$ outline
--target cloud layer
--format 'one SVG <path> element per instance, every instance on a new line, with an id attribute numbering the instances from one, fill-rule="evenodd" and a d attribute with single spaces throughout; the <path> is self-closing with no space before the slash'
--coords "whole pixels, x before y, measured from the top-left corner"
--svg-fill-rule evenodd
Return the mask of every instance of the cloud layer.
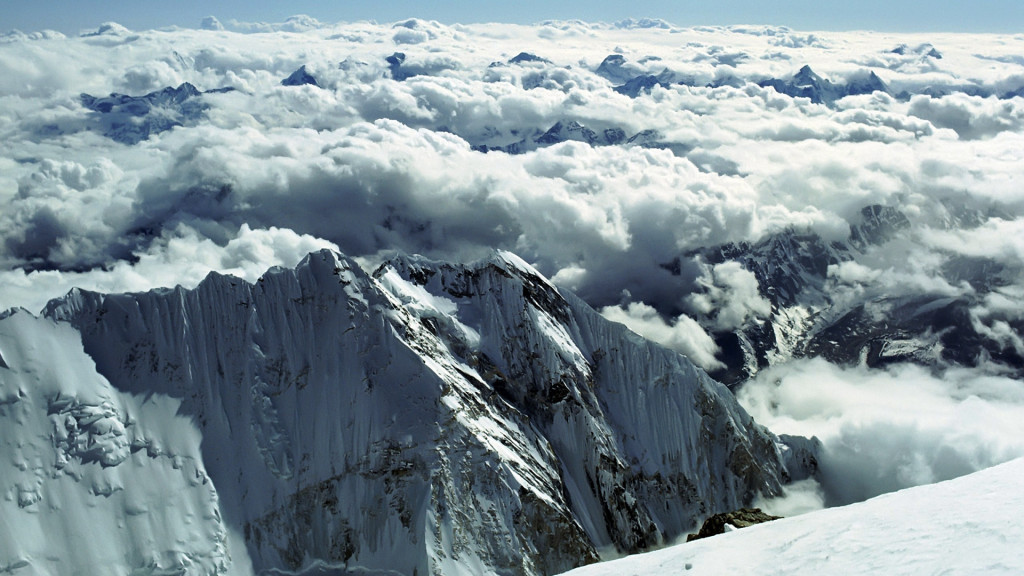
<path id="1" fill-rule="evenodd" d="M 751 266 L 708 257 L 708 248 L 762 241 L 786 229 L 856 246 L 856 254 L 821 271 L 820 287 L 838 311 L 857 308 L 879 317 L 910 297 L 964 299 L 966 314 L 960 321 L 995 344 L 967 370 L 938 377 L 900 365 L 881 371 L 804 361 L 771 369 L 746 387 L 748 405 L 780 432 L 819 433 L 829 450 L 828 500 L 838 502 L 983 466 L 1019 452 L 1010 418 L 1021 404 L 1000 372 L 999 353 L 1023 355 L 1024 239 L 1024 73 L 1019 37 L 986 35 L 807 34 L 779 27 L 679 28 L 660 22 L 448 26 L 416 19 L 390 24 L 325 24 L 298 16 L 278 25 L 207 21 L 197 30 L 132 31 L 112 23 L 79 38 L 44 32 L 0 36 L 0 309 L 21 305 L 35 311 L 74 285 L 111 292 L 196 283 L 211 269 L 252 279 L 270 265 L 293 265 L 306 251 L 331 246 L 371 264 L 395 249 L 447 259 L 471 259 L 498 247 L 514 251 L 611 318 L 687 355 L 707 369 L 721 368 L 727 353 L 712 336 L 761 325 L 777 311 Z M 898 208 L 908 226 L 880 243 L 857 243 L 863 208 L 874 205 Z M 877 402 L 895 392 L 895 401 L 926 408 L 921 418 L 890 418 Z M 813 68 L 823 97 L 799 95 L 803 66 Z M 809 306 L 786 316 L 794 326 L 829 312 Z M 303 66 L 317 83 L 287 86 L 281 82 Z M 962 422 L 997 422 L 989 431 Z M 760 269 L 770 275 L 779 263 L 769 259 Z M 983 384 L 994 389 L 963 396 Z"/>
<path id="2" fill-rule="evenodd" d="M 870 370 L 863 367 L 841 368 L 820 359 L 796 361 L 766 370 L 745 385 L 737 397 L 753 416 L 775 432 L 818 437 L 823 443 L 821 484 L 826 505 L 846 504 L 903 488 L 950 479 L 1024 455 L 1024 390 L 1018 380 L 995 375 L 983 376 L 972 370 L 952 370 L 939 377 L 918 366 L 902 365 L 885 370 Z"/>
<path id="3" fill-rule="evenodd" d="M 787 226 L 806 227 L 832 239 L 846 236 L 851 218 L 867 204 L 901 204 L 925 230 L 935 226 L 936 201 L 955 192 L 1016 219 L 1021 203 L 1017 177 L 1024 101 L 955 93 L 936 98 L 919 93 L 906 101 L 884 93 L 844 98 L 832 109 L 755 85 L 766 77 L 786 78 L 806 63 L 837 83 L 872 69 L 885 78 L 891 92 L 972 88 L 971 93 L 1000 93 L 1024 84 L 1024 69 L 1004 56 L 999 36 L 935 36 L 928 40 L 943 51 L 940 60 L 919 49 L 919 39 L 865 34 L 807 38 L 785 29 L 620 29 L 580 23 L 551 23 L 540 26 L 446 26 L 416 19 L 391 25 L 328 25 L 299 17 L 281 25 L 235 25 L 256 35 L 205 29 L 137 33 L 112 24 L 82 38 L 11 35 L 0 46 L 0 89 L 7 129 L 3 146 L 3 254 L 8 268 L 84 269 L 124 261 L 182 223 L 223 244 L 244 222 L 255 228 L 278 226 L 329 240 L 355 256 L 396 248 L 449 257 L 499 247 L 517 250 L 550 274 L 575 270 L 573 287 L 599 306 L 618 303 L 623 290 L 666 313 L 706 308 L 709 303 L 687 298 L 702 270 L 672 280 L 657 267 L 695 248 L 756 238 Z M 188 82 L 202 90 L 231 87 L 233 92 L 202 95 L 202 117 L 128 147 L 102 135 L 78 97 L 79 93 L 142 95 Z M 631 145 L 596 146 L 574 142 L 538 147 L 537 138 L 559 121 L 574 121 L 599 134 L 619 129 L 625 137 L 644 135 Z M 610 54 L 620 55 L 619 75 L 652 74 L 684 83 L 656 85 L 636 98 L 617 93 L 599 65 Z M 281 86 L 280 81 L 303 65 L 323 86 Z M 519 155 L 477 152 L 475 147 L 519 144 L 535 150 Z M 732 315 L 756 313 L 757 302 L 751 310 L 718 311 L 715 324 L 726 326 Z M 402 53 L 400 82 L 387 57 Z M 702 85 L 733 77 L 717 89 Z M 525 50 L 538 59 L 512 59 Z"/>

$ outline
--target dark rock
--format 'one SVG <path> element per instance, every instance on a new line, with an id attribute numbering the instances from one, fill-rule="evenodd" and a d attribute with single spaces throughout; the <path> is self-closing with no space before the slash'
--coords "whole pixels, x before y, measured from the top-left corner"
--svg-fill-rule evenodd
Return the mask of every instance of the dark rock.
<path id="1" fill-rule="evenodd" d="M 595 71 L 596 74 L 613 82 L 625 81 L 631 76 L 629 71 L 623 69 L 626 61 L 624 56 L 617 54 L 613 54 L 606 57 Z"/>
<path id="2" fill-rule="evenodd" d="M 319 85 L 315 77 L 307 72 L 305 65 L 303 65 L 289 76 L 280 82 L 282 86 L 294 86 L 311 85 L 319 87 Z"/>
<path id="3" fill-rule="evenodd" d="M 406 59 L 406 54 L 401 52 L 396 52 L 384 59 L 386 61 L 391 72 L 392 78 L 397 81 L 402 81 L 411 75 L 401 69 Z"/>
<path id="4" fill-rule="evenodd" d="M 842 90 L 831 82 L 815 73 L 810 67 L 805 65 L 790 80 L 774 79 L 767 80 L 759 83 L 760 86 L 773 88 L 778 92 L 795 98 L 800 97 L 807 98 L 815 103 L 831 103 L 842 96 Z"/>
<path id="5" fill-rule="evenodd" d="M 942 55 L 933 45 L 926 43 L 913 48 L 912 48 L 905 44 L 901 44 L 888 52 L 903 56 L 909 53 L 931 58 L 936 59 L 942 59 Z"/>
<path id="6" fill-rule="evenodd" d="M 876 92 L 890 93 L 888 87 L 883 80 L 872 71 L 865 74 L 856 75 L 848 79 L 845 91 L 847 95 L 867 95 Z"/>
<path id="7" fill-rule="evenodd" d="M 540 144 L 554 144 L 569 140 L 574 140 L 584 142 L 593 145 L 598 139 L 596 132 L 574 121 L 565 122 L 559 121 L 540 137 L 535 140 Z"/>
<path id="8" fill-rule="evenodd" d="M 80 95 L 80 101 L 83 107 L 90 111 L 90 119 L 94 127 L 106 136 L 124 144 L 132 145 L 147 139 L 152 135 L 166 131 L 178 126 L 195 124 L 208 106 L 200 97 L 202 93 L 193 85 L 187 82 L 175 87 L 169 87 L 141 96 L 112 93 L 106 97 L 97 97 L 84 93 Z M 155 109 L 160 111 L 155 114 L 149 114 Z"/>
<path id="9" fill-rule="evenodd" d="M 762 87 L 771 87 L 780 93 L 796 98 L 807 98 L 813 102 L 830 106 L 836 101 L 846 96 L 868 94 L 878 91 L 889 93 L 888 86 L 873 72 L 859 73 L 848 79 L 846 84 L 837 84 L 816 74 L 810 67 L 805 65 L 790 80 L 772 78 L 757 83 Z"/>
<path id="10" fill-rule="evenodd" d="M 617 92 L 635 98 L 641 94 L 650 92 L 656 86 L 664 84 L 658 77 L 653 75 L 643 75 L 631 79 L 624 84 L 613 89 Z"/>
<path id="11" fill-rule="evenodd" d="M 550 63 L 550 61 L 542 57 L 526 52 L 522 52 L 517 55 L 509 60 L 509 64 L 517 64 L 527 62 L 531 62 Z"/>
<path id="12" fill-rule="evenodd" d="M 743 508 L 732 512 L 717 514 L 708 518 L 704 523 L 698 533 L 687 535 L 687 542 L 720 534 L 726 531 L 725 525 L 729 524 L 736 528 L 742 528 L 779 519 L 783 517 L 769 515 L 757 508 Z"/>
<path id="13" fill-rule="evenodd" d="M 541 145 L 551 145 L 567 141 L 577 141 L 586 143 L 592 146 L 603 146 L 620 144 L 627 140 L 624 131 L 616 127 L 608 128 L 599 133 L 573 120 L 574 121 L 559 121 L 539 137 L 535 139 L 535 143 Z"/>
<path id="14" fill-rule="evenodd" d="M 910 227 L 910 221 L 898 208 L 881 205 L 868 205 L 861 210 L 861 222 L 851 225 L 850 241 L 852 245 L 862 250 L 869 244 L 882 244 L 896 237 L 898 233 Z"/>
<path id="15" fill-rule="evenodd" d="M 456 69 L 458 66 L 457 62 L 448 59 L 408 61 L 406 53 L 400 52 L 396 52 L 385 58 L 392 79 L 396 81 L 403 81 L 416 76 L 433 75 L 449 70 Z"/>

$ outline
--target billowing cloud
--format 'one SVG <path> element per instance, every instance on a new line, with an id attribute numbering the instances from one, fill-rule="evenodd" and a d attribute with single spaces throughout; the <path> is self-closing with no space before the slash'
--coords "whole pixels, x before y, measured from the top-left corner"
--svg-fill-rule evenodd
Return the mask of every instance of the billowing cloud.
<path id="1" fill-rule="evenodd" d="M 665 321 L 654 308 L 642 303 L 633 302 L 624 307 L 616 306 L 609 306 L 601 309 L 601 313 L 610 320 L 624 324 L 633 331 L 644 335 L 648 338 L 687 356 L 696 364 L 707 370 L 712 370 L 724 366 L 715 358 L 718 348 L 714 341 L 695 320 L 685 315 L 680 315 L 670 323 Z"/>
<path id="2" fill-rule="evenodd" d="M 823 444 L 821 481 L 827 505 L 850 503 L 897 489 L 949 479 L 1024 455 L 1024 391 L 1017 380 L 997 375 L 983 375 L 973 370 L 951 370 L 940 377 L 914 365 L 900 365 L 884 370 L 870 370 L 864 367 L 841 368 L 820 359 L 793 362 L 764 371 L 745 385 L 737 397 L 756 419 L 776 432 L 818 437 Z"/>
<path id="3" fill-rule="evenodd" d="M 225 232 L 226 243 L 219 244 L 184 224 L 180 224 L 173 230 L 169 230 L 149 245 L 145 251 L 134 253 L 132 261 L 119 261 L 108 268 L 83 271 L 67 271 L 51 270 L 29 271 L 17 269 L 0 271 L 0 282 L 5 287 L 1 304 L 5 309 L 16 305 L 38 313 L 49 299 L 75 288 L 105 292 L 133 292 L 180 285 L 191 289 L 212 271 L 233 275 L 252 282 L 273 266 L 294 267 L 307 253 L 324 248 L 338 250 L 335 244 L 306 235 L 299 235 L 290 230 L 273 228 L 254 230 L 244 224 L 235 232 Z"/>
<path id="4" fill-rule="evenodd" d="M 297 16 L 281 24 L 228 23 L 229 30 L 130 31 L 111 23 L 82 38 L 37 34 L 8 35 L 0 46 L 0 98 L 7 131 L 0 150 L 3 161 L 2 255 L 9 268 L 80 270 L 130 261 L 167 230 L 183 224 L 223 244 L 226 229 L 279 227 L 325 239 L 358 257 L 393 248 L 455 258 L 499 247 L 518 251 L 548 273 L 578 269 L 572 286 L 597 306 L 615 305 L 624 289 L 671 320 L 684 311 L 712 315 L 704 324 L 722 330 L 765 313 L 749 280 L 743 287 L 685 262 L 680 274 L 666 274 L 664 266 L 693 249 L 752 240 L 788 227 L 811 230 L 829 240 L 844 240 L 861 208 L 869 204 L 898 205 L 924 230 L 938 230 L 947 197 L 956 192 L 1011 224 L 1018 221 L 1022 196 L 1013 181 L 1021 164 L 1018 100 L 957 93 L 966 82 L 995 94 L 1007 93 L 1024 74 L 999 37 L 937 35 L 923 52 L 916 40 L 899 54 L 892 38 L 867 34 L 805 35 L 782 29 L 731 29 L 546 22 L 540 26 L 450 26 L 414 19 L 388 25 L 365 23 L 332 25 Z M 80 93 L 144 95 L 187 82 L 202 91 L 234 87 L 231 92 L 201 94 L 200 117 L 184 120 L 169 112 L 170 124 L 132 147 L 97 129 L 97 112 L 83 108 Z M 856 81 L 875 70 L 891 91 L 843 98 L 832 108 L 757 86 L 765 77 L 789 78 L 805 63 L 837 85 Z M 653 75 L 667 80 L 634 98 L 614 91 L 617 75 Z M 557 144 L 541 137 L 559 121 L 583 126 L 582 141 Z M 320 86 L 280 86 L 280 82 L 303 65 Z M 922 252 L 949 245 L 932 233 Z M 395 53 L 401 53 L 402 76 L 393 74 Z M 931 71 L 904 68 L 924 58 Z M 993 252 L 1010 254 L 1007 235 Z M 906 99 L 897 90 L 923 91 L 935 89 Z M 835 277 L 847 278 L 851 263 Z"/>
<path id="5" fill-rule="evenodd" d="M 909 114 L 913 116 L 927 120 L 937 127 L 953 130 L 961 138 L 970 140 L 990 137 L 1005 131 L 1019 131 L 1024 123 L 1024 101 L 1017 99 L 1000 101 L 990 98 L 983 98 L 961 94 L 954 94 L 938 98 L 923 95 L 913 97 L 910 103 Z"/>

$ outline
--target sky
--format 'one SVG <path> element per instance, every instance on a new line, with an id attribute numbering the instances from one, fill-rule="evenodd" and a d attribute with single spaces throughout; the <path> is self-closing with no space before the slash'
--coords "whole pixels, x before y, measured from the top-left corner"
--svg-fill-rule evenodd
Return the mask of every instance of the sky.
<path id="1" fill-rule="evenodd" d="M 32 2 L 4 0 L 0 3 L 0 33 L 16 29 L 26 32 L 50 29 L 73 35 L 112 20 L 134 30 L 170 26 L 195 27 L 204 17 L 212 15 L 223 21 L 274 22 L 302 13 L 326 23 L 374 20 L 383 23 L 413 17 L 451 23 L 501 22 L 528 24 L 550 19 L 573 19 L 610 22 L 631 18 L 659 18 L 681 26 L 751 24 L 783 25 L 802 30 L 867 30 L 913 32 L 949 31 L 1014 33 L 1024 30 L 1024 4 L 1016 0 L 980 0 L 970 3 L 953 0 L 864 0 L 859 2 L 810 0 L 789 0 L 769 2 L 758 0 L 729 0 L 720 2 L 655 0 L 640 3 L 604 0 L 551 2 L 544 0 L 463 2 L 398 0 L 383 3 L 306 0 L 284 2 L 230 0 L 221 2 L 186 0 L 171 3 L 141 2 L 132 0 Z"/>

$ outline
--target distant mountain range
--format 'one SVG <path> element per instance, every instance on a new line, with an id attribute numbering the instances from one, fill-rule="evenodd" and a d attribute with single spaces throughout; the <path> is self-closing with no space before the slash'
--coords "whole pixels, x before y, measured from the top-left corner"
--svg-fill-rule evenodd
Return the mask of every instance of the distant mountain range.
<path id="1" fill-rule="evenodd" d="M 613 91 L 634 98 L 642 97 L 656 87 L 669 89 L 674 85 L 701 87 L 742 86 L 749 83 L 795 98 L 805 98 L 813 103 L 831 106 L 844 97 L 882 92 L 907 101 L 913 94 L 907 91 L 893 93 L 885 81 L 873 71 L 867 70 L 852 75 L 843 82 L 835 82 L 819 75 L 806 65 L 789 78 L 743 78 L 729 76 L 702 83 L 691 76 L 676 73 L 666 68 L 657 75 L 642 73 L 638 66 L 632 66 L 623 55 L 611 54 L 592 72 L 610 83 Z M 198 123 L 208 106 L 201 97 L 205 94 L 233 91 L 233 87 L 222 87 L 202 92 L 188 83 L 139 96 L 113 93 L 103 98 L 82 93 L 81 104 L 93 113 L 94 129 L 115 140 L 131 145 L 178 126 L 188 126 Z M 619 126 L 587 127 L 576 119 L 566 118 L 549 127 L 523 126 L 508 133 L 492 130 L 477 134 L 459 134 L 476 149 L 483 151 L 499 151 L 515 154 L 569 140 L 586 142 L 592 145 L 629 145 L 641 134 L 657 134 L 657 127 L 653 126 L 629 137 Z M 548 60 L 524 51 L 506 62 L 493 62 L 491 67 L 532 67 L 541 75 L 525 75 L 523 89 L 541 88 L 543 71 L 560 68 Z M 386 58 L 388 74 L 396 81 L 405 81 L 412 77 L 441 73 L 445 69 L 407 62 L 406 53 L 396 52 Z M 998 92 L 972 85 L 928 87 L 919 93 L 934 97 L 960 92 L 974 96 L 992 96 L 1003 99 L 1021 96 L 1024 86 L 1014 90 Z M 319 80 L 302 65 L 279 83 L 283 86 L 320 86 Z M 656 139 L 647 138 L 645 145 L 677 149 L 680 143 L 666 142 L 660 134 Z M 923 53 L 922 58 L 942 58 L 934 49 Z M 903 46 L 893 51 L 904 55 L 910 48 Z M 449 127 L 440 125 L 433 128 L 449 132 Z"/>
<path id="2" fill-rule="evenodd" d="M 734 261 L 756 277 L 760 294 L 772 304 L 768 317 L 751 317 L 740 329 L 715 333 L 726 368 L 711 372 L 714 377 L 731 385 L 738 385 L 764 367 L 797 357 L 822 357 L 841 365 L 865 364 L 873 368 L 904 361 L 939 368 L 995 363 L 1008 373 L 1024 377 L 1024 356 L 972 319 L 970 309 L 1021 274 L 992 258 L 955 256 L 942 266 L 941 275 L 952 285 L 970 284 L 971 290 L 963 295 L 951 295 L 936 287 L 933 292 L 926 287 L 898 294 L 868 294 L 852 300 L 835 297 L 835 280 L 830 274 L 830 268 L 845 262 L 856 262 L 875 250 L 885 250 L 887 242 L 907 240 L 912 233 L 908 219 L 898 208 L 873 205 L 864 208 L 847 241 L 827 241 L 813 232 L 790 229 L 767 236 L 755 243 L 736 243 L 695 251 L 665 266 L 678 273 L 682 261 L 696 260 L 711 265 Z M 1018 333 L 1024 332 L 1024 323 L 1012 316 L 988 319 L 990 323 L 1002 322 Z M 969 226 L 971 215 L 966 212 L 949 224 L 955 227 Z M 710 318 L 701 319 L 710 330 L 714 329 Z"/>

